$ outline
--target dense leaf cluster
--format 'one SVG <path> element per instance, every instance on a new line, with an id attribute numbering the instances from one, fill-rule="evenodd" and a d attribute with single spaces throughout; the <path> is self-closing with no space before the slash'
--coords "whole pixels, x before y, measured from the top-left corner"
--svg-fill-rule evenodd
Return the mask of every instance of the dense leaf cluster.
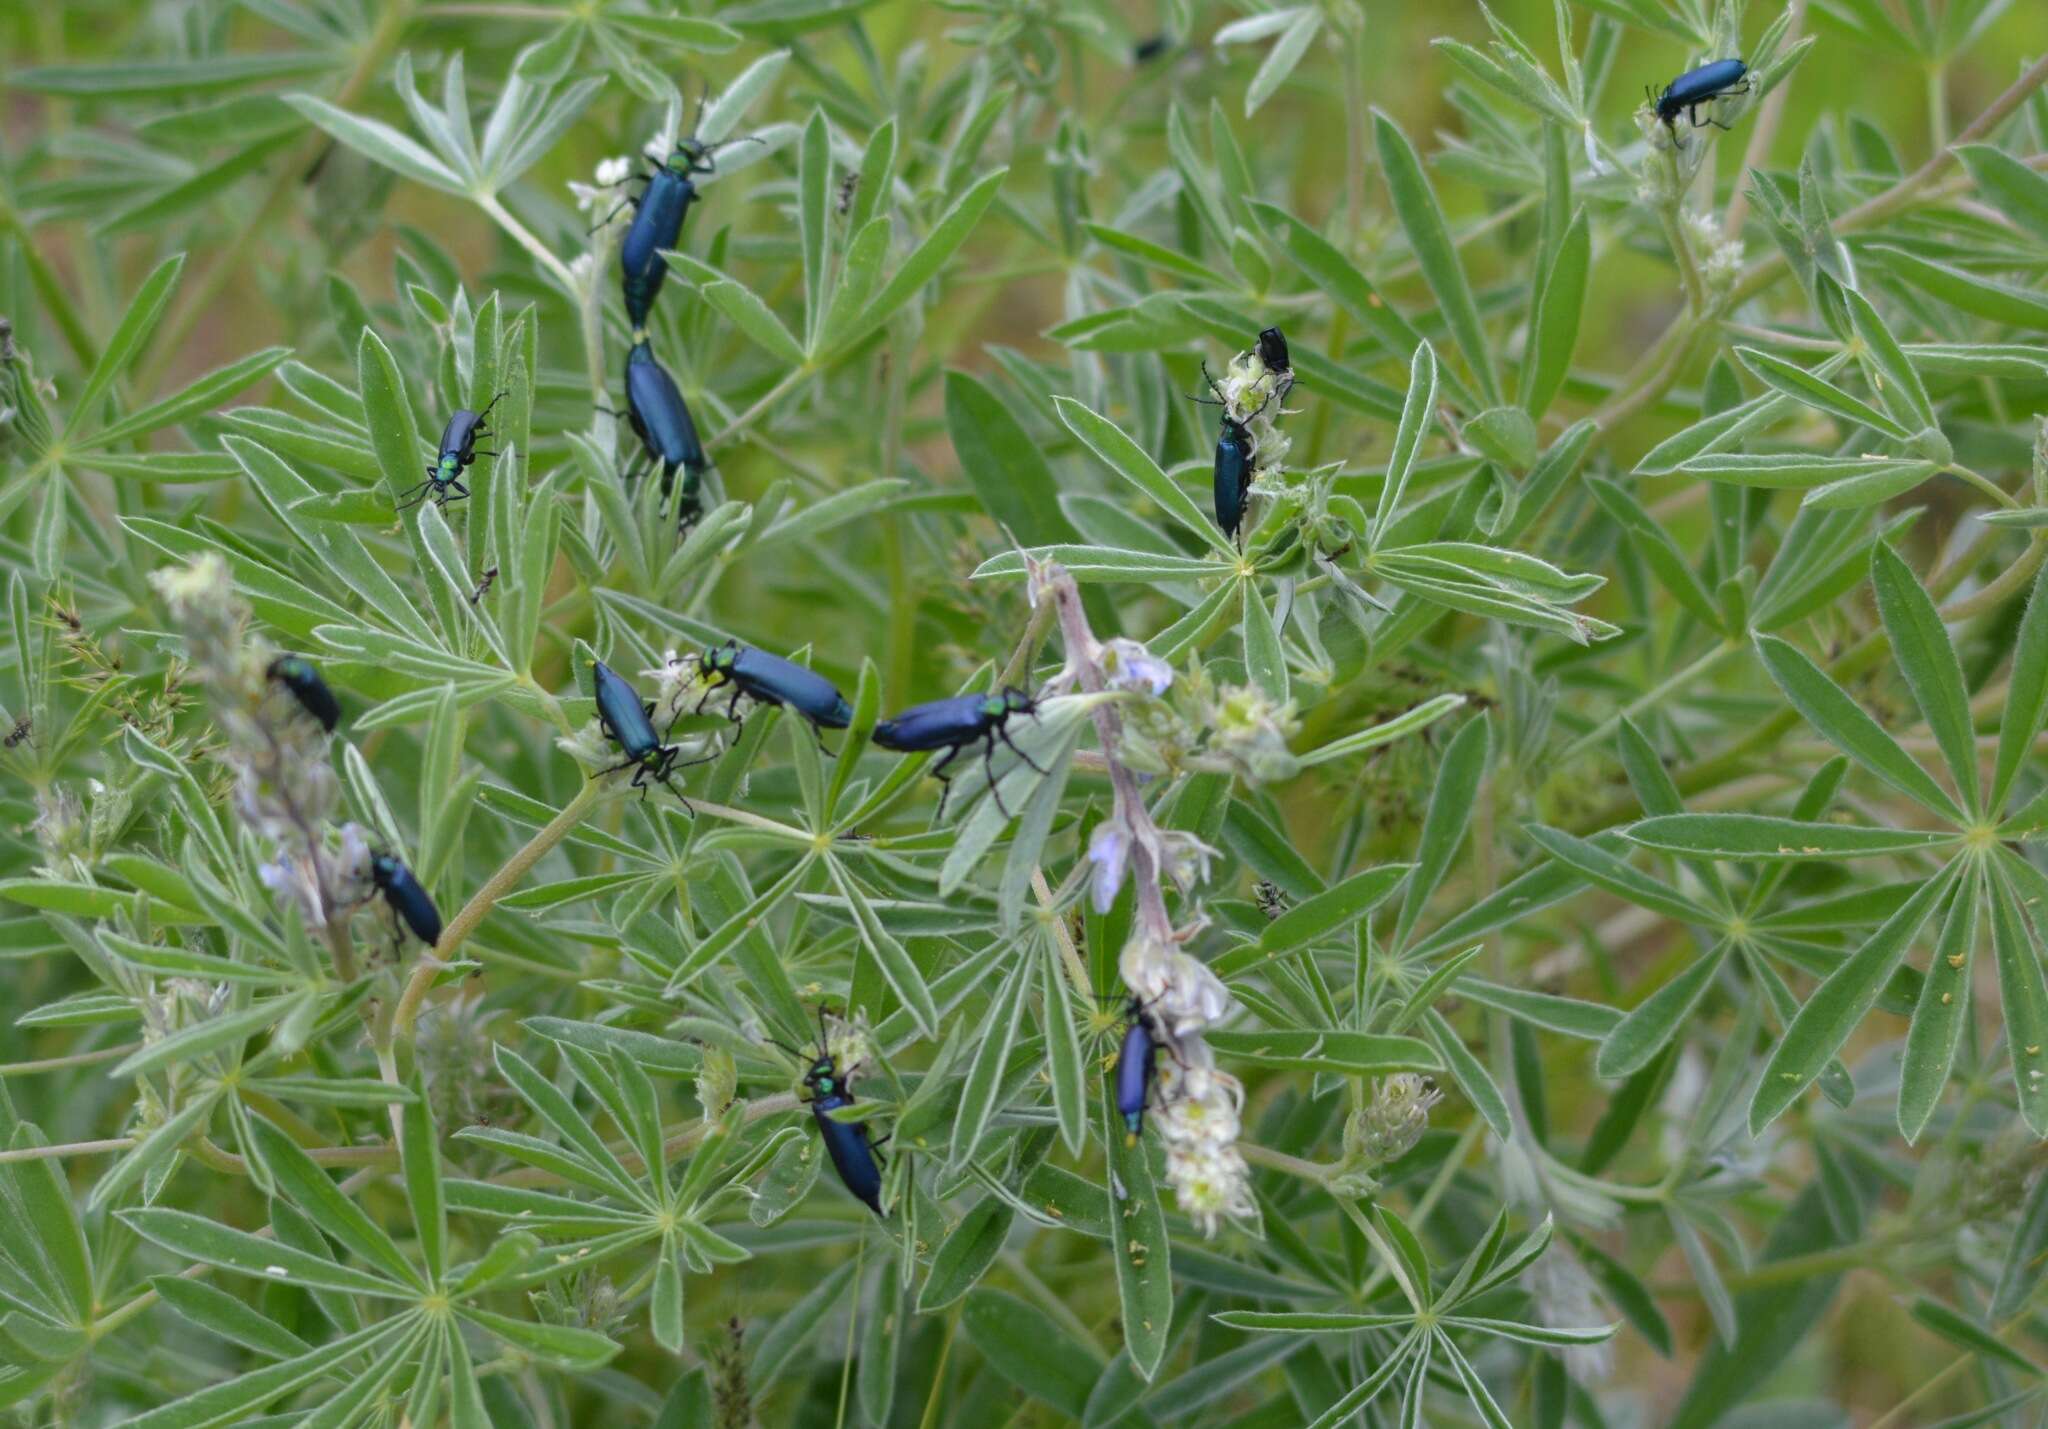
<path id="1" fill-rule="evenodd" d="M 25 1425 L 1378 1424 L 1998 1423 L 2042 1413 L 2048 1212 L 2048 64 L 2041 15 L 1997 0 L 1822 0 L 1750 17 L 1742 0 L 1622 0 L 1430 7 L 1432 95 L 1380 58 L 1414 16 L 1343 0 L 1240 10 L 1168 0 L 1145 31 L 1110 3 L 494 5 L 267 0 L 0 17 L 21 125 L 0 154 L 0 542 L 8 569 L 0 702 L 0 1412 Z M 698 195 L 643 329 L 621 305 L 622 172 L 693 137 Z M 680 530 L 625 410 L 625 353 L 641 340 L 678 381 L 714 469 Z M 728 641 L 797 660 L 845 691 L 848 727 L 821 729 L 695 657 Z M 589 682 L 598 658 L 650 697 L 672 787 L 638 797 Z M 947 767 L 876 725 L 915 702 L 1009 688 Z M 1748 85 L 1667 124 L 1633 91 L 1703 60 L 1743 57 Z M 492 413 L 461 503 L 408 502 L 457 409 Z M 1926 84 L 1927 115 L 1889 129 L 1829 83 L 1838 59 Z M 401 858 L 444 915 L 433 946 L 394 936 L 371 858 Z M 854 1123 L 883 1148 L 879 1218 L 837 1184 L 821 1138 Z M 313 660 L 345 709 L 331 737 L 265 675 L 281 651 Z M 1221 442 L 1250 444 L 1244 519 L 1210 506 Z M 1120 1047 L 1153 1057 L 1141 1119 L 1118 1101 Z M 818 1060 L 855 1099 L 812 1106 Z M 1884 1351 L 1828 1349 L 1850 1319 Z"/>

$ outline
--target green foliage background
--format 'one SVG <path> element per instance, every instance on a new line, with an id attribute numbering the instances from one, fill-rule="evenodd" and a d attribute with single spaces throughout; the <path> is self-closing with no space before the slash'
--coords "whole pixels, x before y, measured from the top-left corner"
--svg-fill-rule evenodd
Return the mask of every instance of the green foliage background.
<path id="1" fill-rule="evenodd" d="M 1899 1424 L 2041 1422 L 2043 1316 L 2048 716 L 2048 12 L 1998 0 L 1689 0 L 1253 6 L 771 0 L 735 5 L 193 1 L 8 7 L 0 203 L 0 552 L 8 566 L 0 873 L 0 1401 L 22 1424 Z M 257 640 L 315 657 L 347 706 L 326 798 L 413 864 L 451 924 L 436 964 L 362 913 L 314 930 L 257 875 L 276 850 L 231 797 L 232 715 L 169 571 L 224 558 Z M 1240 1003 L 1209 1044 L 1246 1091 L 1240 1139 L 1258 1209 L 1205 1236 L 1153 1139 L 1129 1150 L 1100 1089 L 1121 1025 L 1118 959 L 1160 883 L 1143 856 L 1107 913 L 1089 905 L 1089 843 L 1129 790 L 1215 861 L 1158 905 Z M 567 188 L 698 111 L 733 136 L 685 229 L 650 331 L 711 445 L 723 498 L 686 536 L 625 485 L 616 237 Z M 858 710 L 828 759 L 800 722 L 763 712 L 673 799 L 634 800 L 572 759 L 594 653 L 631 675 L 725 637 L 811 658 Z M 1172 691 L 1064 704 L 1031 733 L 1052 774 L 1006 768 L 1002 811 L 967 757 L 943 823 L 922 767 L 868 746 L 876 715 L 1002 678 L 1038 688 L 1078 653 L 1049 587 L 1032 606 L 1013 539 L 1076 576 L 1082 623 L 1172 661 Z M 1184 399 L 1275 322 L 1296 354 L 1284 469 L 1263 476 L 1240 548 L 1207 518 L 1214 412 Z M 821 1004 L 864 1012 L 879 1053 L 856 1084 L 870 1125 L 894 1132 L 884 1221 L 831 1185 L 789 1056 Z M 472 501 L 392 516 L 449 411 L 504 390 Z M 1758 83 L 1672 149 L 1638 98 L 1703 57 L 1747 56 Z M 1444 1091 L 1420 1126 L 1413 1072 Z"/>

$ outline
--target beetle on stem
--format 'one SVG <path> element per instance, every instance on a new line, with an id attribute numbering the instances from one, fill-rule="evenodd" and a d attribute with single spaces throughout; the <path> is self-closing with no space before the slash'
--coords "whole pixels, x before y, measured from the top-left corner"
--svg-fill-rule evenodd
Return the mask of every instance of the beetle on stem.
<path id="1" fill-rule="evenodd" d="M 1037 702 L 1021 690 L 1008 686 L 1000 693 L 960 695 L 913 706 L 877 723 L 872 734 L 873 743 L 880 748 L 906 753 L 948 751 L 931 772 L 945 786 L 938 812 L 942 818 L 950 785 L 945 770 L 963 750 L 981 741 L 984 745 L 984 766 L 989 789 L 1003 815 L 1008 816 L 991 763 L 998 738 L 1027 765 L 1042 775 L 1047 772 L 1014 743 L 1006 728 L 1012 715 L 1027 714 L 1036 719 Z"/>

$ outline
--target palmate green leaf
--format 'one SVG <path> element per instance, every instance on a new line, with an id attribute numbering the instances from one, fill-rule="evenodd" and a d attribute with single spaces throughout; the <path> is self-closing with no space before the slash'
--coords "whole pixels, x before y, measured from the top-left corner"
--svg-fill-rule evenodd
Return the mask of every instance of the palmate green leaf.
<path id="1" fill-rule="evenodd" d="M 1174 1309 L 1170 1240 L 1152 1169 L 1152 1148 L 1142 1139 L 1128 1145 L 1112 1084 L 1103 1080 L 1100 1129 L 1107 1154 L 1113 1202 L 1121 1201 L 1113 1218 L 1115 1228 L 1110 1249 L 1114 1259 L 1125 1346 L 1133 1369 L 1146 1382 L 1154 1380 L 1169 1345 Z"/>
<path id="2" fill-rule="evenodd" d="M 1998 734 L 1998 748 L 1988 805 L 1993 812 L 2004 812 L 2016 777 L 2048 715 L 2048 565 L 2034 580 L 2013 645 L 2014 655 Z"/>
<path id="3" fill-rule="evenodd" d="M 266 1240 L 184 1211 L 143 1207 L 118 1213 L 121 1221 L 144 1238 L 186 1258 L 291 1285 L 395 1299 L 412 1299 L 418 1293 L 414 1286 L 350 1267 L 273 1240 Z"/>
<path id="4" fill-rule="evenodd" d="M 1854 397 L 1829 381 L 1783 359 L 1750 347 L 1736 347 L 1734 352 L 1752 372 L 1767 384 L 1804 405 L 1835 417 L 1849 427 L 1867 427 L 1898 440 L 1905 440 L 1911 433 L 1885 413 Z"/>
<path id="5" fill-rule="evenodd" d="M 945 408 L 947 428 L 963 474 L 974 488 L 988 514 L 1018 540 L 1035 547 L 1078 543 L 1077 533 L 1059 503 L 1059 487 L 1044 456 L 1009 409 L 988 387 L 970 373 L 951 369 L 945 375 Z"/>
<path id="6" fill-rule="evenodd" d="M 1883 541 L 1872 547 L 1871 576 L 1878 607 L 1894 656 L 1944 756 L 1966 812 L 1975 818 L 1981 809 L 1972 719 L 1961 666 L 1934 602 L 1896 551 Z"/>
<path id="7" fill-rule="evenodd" d="M 72 404 L 62 435 L 67 440 L 97 418 L 100 405 L 116 380 L 142 352 L 163 315 L 184 263 L 183 253 L 163 259 L 139 287 Z"/>
<path id="8" fill-rule="evenodd" d="M 1376 146 L 1392 202 L 1424 277 L 1437 300 L 1446 323 L 1472 371 L 1480 391 L 1490 405 L 1500 405 L 1501 395 L 1491 352 L 1461 260 L 1451 239 L 1444 215 L 1411 144 L 1394 120 L 1377 110 L 1373 114 Z"/>
<path id="9" fill-rule="evenodd" d="M 1758 1134 L 1788 1108 L 1831 1062 L 1876 1001 L 1885 983 L 1905 958 L 1926 919 L 1959 874 L 1955 865 L 1922 883 L 1909 900 L 1828 977 L 1799 1010 L 1767 1064 L 1749 1106 L 1748 1121 L 1752 1134 Z"/>
<path id="10" fill-rule="evenodd" d="M 1985 870 L 1990 896 L 1990 922 L 2007 1042 L 2021 1114 L 2037 1136 L 2048 1136 L 2048 977 L 2043 977 L 2042 948 L 2004 865 L 1995 863 Z"/>
<path id="11" fill-rule="evenodd" d="M 1467 702 L 1465 695 L 1452 693 L 1437 696 L 1412 709 L 1383 722 L 1338 738 L 1300 756 L 1299 762 L 1305 767 L 1326 763 L 1370 750 L 1421 730 L 1462 707 Z"/>
<path id="12" fill-rule="evenodd" d="M 542 1363 L 574 1371 L 589 1371 L 600 1367 L 618 1354 L 621 1347 L 608 1337 L 588 1329 L 519 1320 L 474 1306 L 464 1306 L 457 1312 L 460 1316 Z"/>
<path id="13" fill-rule="evenodd" d="M 465 188 L 464 179 L 443 160 L 400 131 L 380 121 L 350 113 L 312 94 L 294 93 L 283 96 L 285 102 L 340 143 L 407 178 L 450 193 L 462 193 Z"/>
<path id="14" fill-rule="evenodd" d="M 1490 722 L 1483 713 L 1463 726 L 1446 750 L 1440 764 L 1417 845 L 1415 868 L 1406 882 L 1392 940 L 1396 947 L 1406 945 L 1425 905 L 1441 883 L 1465 839 L 1491 748 Z"/>
<path id="15" fill-rule="evenodd" d="M 1710 858 L 1766 860 L 1824 860 L 1895 855 L 1938 850 L 1957 844 L 1958 834 L 1811 822 L 1765 815 L 1690 813 L 1646 818 L 1623 831 L 1630 841 L 1677 855 Z"/>
<path id="16" fill-rule="evenodd" d="M 1108 466 L 1143 495 L 1217 552 L 1235 561 L 1236 551 L 1212 519 L 1206 516 L 1184 489 L 1167 477 L 1154 460 L 1118 426 L 1071 397 L 1055 397 L 1055 408 L 1062 423 Z"/>
<path id="17" fill-rule="evenodd" d="M 1413 865 L 1395 864 L 1364 870 L 1335 886 L 1308 897 L 1270 923 L 1256 941 L 1228 951 L 1213 961 L 1212 968 L 1219 976 L 1227 978 L 1267 960 L 1299 951 L 1341 930 L 1368 914 L 1397 889 Z"/>
<path id="18" fill-rule="evenodd" d="M 1432 1072 L 1442 1070 L 1442 1062 L 1426 1042 L 1410 1037 L 1381 1035 L 1332 1029 L 1290 1029 L 1269 1031 L 1219 1031 L 1208 1034 L 1206 1040 L 1218 1051 L 1237 1061 L 1255 1065 L 1336 1071 L 1347 1075 L 1374 1076 L 1406 1071 Z"/>
<path id="19" fill-rule="evenodd" d="M 918 1296 L 917 1307 L 919 1314 L 930 1314 L 966 1296 L 994 1263 L 1014 1219 L 1014 1209 L 998 1196 L 986 1196 L 963 1216 L 933 1254 L 931 1269 Z"/>
<path id="20" fill-rule="evenodd" d="M 0 1167 L 0 1210 L 5 1212 L 6 1224 L 0 1231 L 0 1266 L 9 1260 L 34 1279 L 54 1317 L 81 1326 L 93 1316 L 92 1254 L 84 1229 L 55 1158 L 34 1158 Z M 8 1144 L 11 1151 L 24 1152 L 49 1144 L 33 1124 L 15 1123 Z M 0 1092 L 0 1112 L 13 1116 L 4 1094 Z"/>
<path id="21" fill-rule="evenodd" d="M 1368 539 L 1368 548 L 1376 547 L 1393 526 L 1420 447 L 1434 421 L 1439 371 L 1433 350 L 1425 340 L 1417 343 L 1411 357 L 1408 387 Z"/>
<path id="22" fill-rule="evenodd" d="M 2048 178 L 1993 144 L 1966 144 L 1954 148 L 1981 193 L 2018 226 L 2043 243 L 2048 243 Z"/>
<path id="23" fill-rule="evenodd" d="M 1958 268 L 1927 259 L 1890 245 L 1876 244 L 1866 250 L 1900 279 L 1956 310 L 1986 319 L 2001 326 L 2019 327 L 2037 331 L 2048 330 L 2048 298 L 2026 288 L 1982 278 Z"/>
<path id="24" fill-rule="evenodd" d="M 1773 636 L 1758 635 L 1753 642 L 1773 680 L 1810 724 L 1846 755 L 1898 791 L 1942 817 L 1961 823 L 1964 815 L 1947 793 L 1874 720 L 1799 649 Z"/>
<path id="25" fill-rule="evenodd" d="M 1212 578 L 1225 572 L 1214 560 L 1086 545 L 1055 545 L 1038 547 L 1023 554 L 1013 550 L 1000 553 L 984 562 L 972 573 L 975 580 L 1025 574 L 1024 554 L 1034 559 L 1055 561 L 1079 582 L 1146 582 L 1207 577 Z"/>
<path id="26" fill-rule="evenodd" d="M 1968 868 L 1958 880 L 1935 943 L 1901 1058 L 1897 1116 L 1900 1133 L 1910 1143 L 1917 1141 L 1931 1117 L 1946 1086 L 1963 1030 L 1969 1022 L 1973 978 L 1967 973 L 1979 936 L 1980 908 L 1985 900 L 1981 869 Z"/>
<path id="27" fill-rule="evenodd" d="M 1628 1013 L 1603 1039 L 1596 1059 L 1595 1071 L 1600 1077 L 1620 1079 L 1635 1074 L 1660 1054 L 1695 1011 L 1727 957 L 1725 943 L 1691 965 Z"/>
<path id="28" fill-rule="evenodd" d="M 413 1322 L 406 1316 L 349 1332 L 304 1354 L 205 1389 L 127 1421 L 140 1429 L 202 1429 L 246 1423 L 256 1410 L 337 1371 L 363 1353 L 373 1353 L 410 1331 Z"/>
<path id="29" fill-rule="evenodd" d="M 1565 229 L 1531 315 L 1531 347 L 1525 359 L 1521 405 L 1532 419 L 1541 419 L 1565 384 L 1577 344 L 1590 274 L 1590 233 L 1585 210 L 1579 209 Z"/>
<path id="30" fill-rule="evenodd" d="M 953 254 L 966 241 L 994 199 L 1008 171 L 999 168 L 982 177 L 955 201 L 835 344 L 843 352 L 881 326 L 937 276 Z"/>

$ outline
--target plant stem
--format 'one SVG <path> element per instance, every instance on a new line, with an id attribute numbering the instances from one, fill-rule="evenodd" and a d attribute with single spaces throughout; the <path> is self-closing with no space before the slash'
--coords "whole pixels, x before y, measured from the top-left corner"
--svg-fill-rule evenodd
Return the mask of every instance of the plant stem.
<path id="1" fill-rule="evenodd" d="M 94 1064 L 124 1056 L 140 1048 L 142 1044 L 138 1041 L 104 1049 L 51 1058 L 0 1065 L 0 1078 L 27 1075 L 40 1072 Z"/>
<path id="2" fill-rule="evenodd" d="M 420 1006 L 437 973 L 497 903 L 519 883 L 533 866 L 567 835 L 602 797 L 604 779 L 588 779 L 568 804 L 521 848 L 473 895 L 446 928 L 437 946 L 419 959 L 394 1010 L 393 1027 L 397 1035 L 410 1039 Z"/>
<path id="3" fill-rule="evenodd" d="M 88 1155 L 127 1149 L 135 1145 L 136 1137 L 121 1137 L 102 1140 L 35 1146 L 0 1150 L 0 1164 L 55 1159 L 77 1155 Z"/>

